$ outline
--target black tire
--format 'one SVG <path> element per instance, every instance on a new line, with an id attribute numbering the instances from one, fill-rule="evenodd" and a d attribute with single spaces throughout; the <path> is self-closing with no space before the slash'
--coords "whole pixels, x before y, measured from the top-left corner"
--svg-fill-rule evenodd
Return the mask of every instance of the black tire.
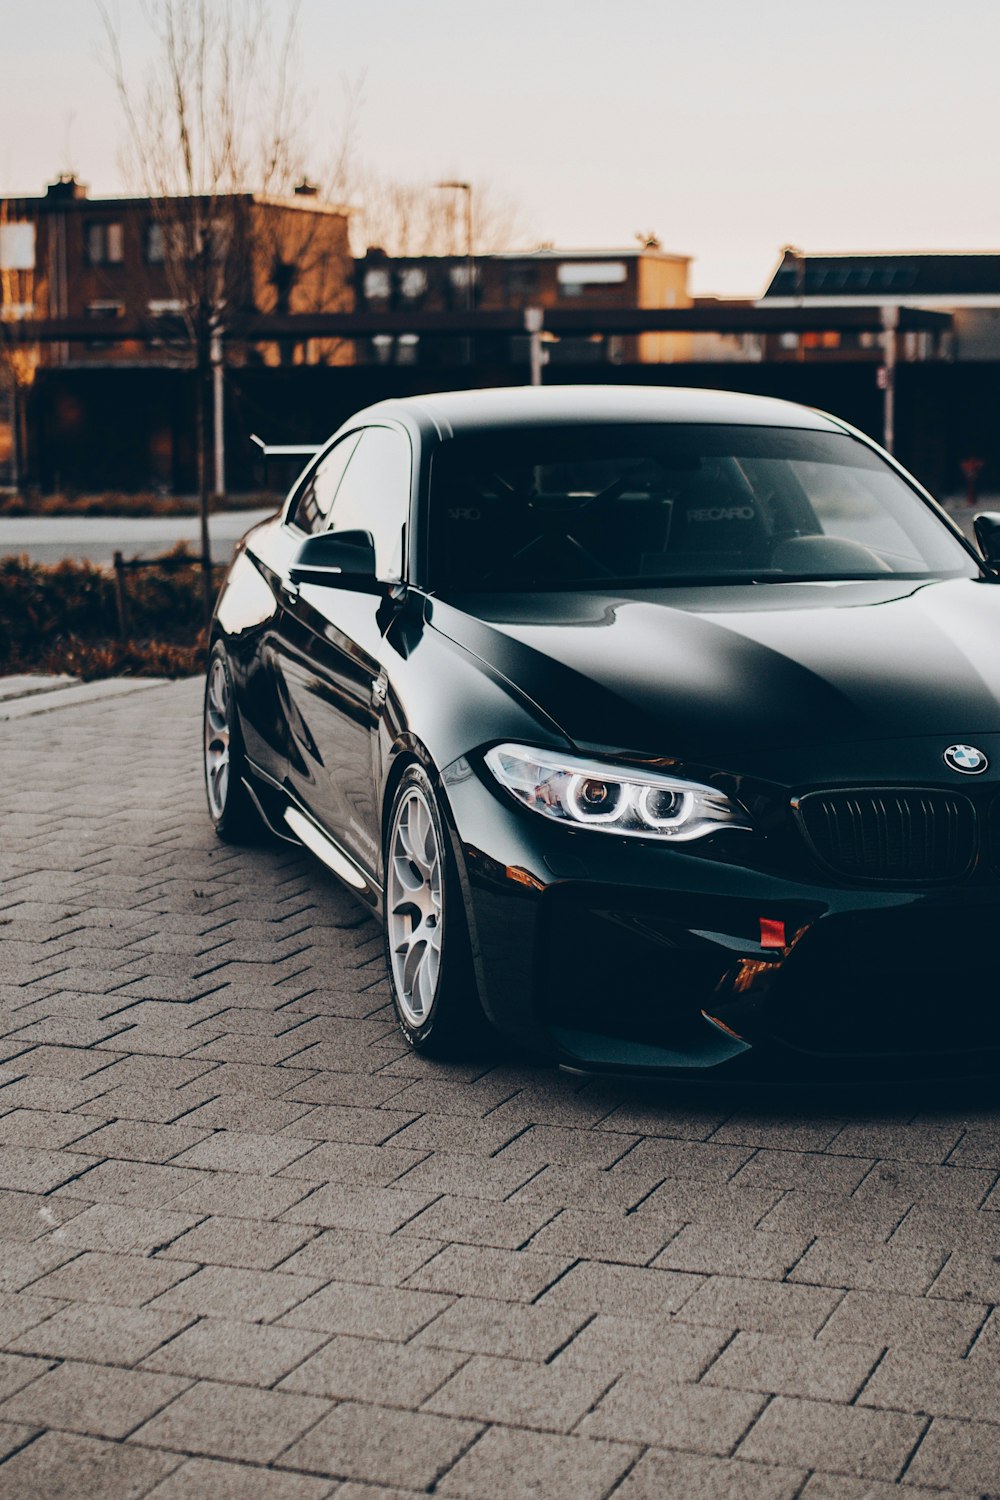
<path id="1" fill-rule="evenodd" d="M 472 965 L 467 925 L 453 857 L 430 779 L 420 765 L 413 763 L 405 770 L 396 787 L 385 829 L 384 857 L 385 879 L 385 905 L 383 924 L 387 973 L 397 1022 L 409 1047 L 426 1055 L 454 1059 L 480 1051 L 495 1038 L 482 1009 Z M 411 861 L 409 871 L 400 847 L 400 826 L 405 818 L 408 829 L 413 807 L 419 803 L 428 811 L 428 836 L 437 846 L 440 874 L 439 900 L 424 894 L 415 886 L 419 864 Z M 436 919 L 432 930 L 438 931 L 438 965 L 433 985 L 426 978 L 408 989 L 406 981 L 409 971 L 399 946 L 401 928 L 409 922 L 411 933 L 429 929 L 431 915 Z M 415 903 L 419 899 L 424 909 L 422 916 Z M 411 881 L 412 891 L 402 881 Z"/>
<path id="2" fill-rule="evenodd" d="M 209 813 L 218 836 L 227 842 L 243 844 L 259 841 L 263 830 L 262 822 L 242 779 L 246 772 L 246 763 L 235 700 L 232 674 L 225 649 L 221 642 L 216 642 L 210 653 L 206 675 L 203 711 L 203 761 Z M 225 758 L 225 774 L 219 770 Z"/>

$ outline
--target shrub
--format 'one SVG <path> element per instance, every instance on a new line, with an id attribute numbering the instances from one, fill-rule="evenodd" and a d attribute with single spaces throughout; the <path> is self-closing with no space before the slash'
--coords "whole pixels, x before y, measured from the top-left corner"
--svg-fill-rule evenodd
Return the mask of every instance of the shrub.
<path id="1" fill-rule="evenodd" d="M 121 642 L 113 574 L 90 563 L 66 561 L 47 566 L 22 557 L 0 558 L 0 671 L 64 671 L 87 678 L 125 673 L 176 676 L 199 670 L 204 661 L 205 643 L 201 571 L 191 554 L 182 546 L 164 556 L 183 565 L 164 568 L 152 566 L 127 573 L 130 639 Z"/>
<path id="2" fill-rule="evenodd" d="M 160 641 L 140 642 L 135 641 L 87 642 L 71 636 L 60 642 L 31 665 L 34 671 L 69 673 L 86 681 L 110 676 L 131 675 L 152 675 L 172 678 L 196 674 L 204 671 L 207 659 L 206 634 L 202 629 L 194 643 L 186 645 Z"/>

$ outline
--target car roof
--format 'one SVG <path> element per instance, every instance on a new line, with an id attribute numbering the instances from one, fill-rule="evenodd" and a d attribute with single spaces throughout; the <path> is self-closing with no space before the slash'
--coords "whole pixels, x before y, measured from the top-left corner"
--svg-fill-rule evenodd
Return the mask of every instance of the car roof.
<path id="1" fill-rule="evenodd" d="M 653 388 L 641 386 L 567 385 L 543 387 L 510 387 L 442 392 L 382 401 L 355 415 L 351 424 L 382 418 L 414 422 L 429 436 L 445 439 L 458 433 L 481 431 L 503 426 L 644 423 L 726 424 L 800 428 L 841 432 L 846 428 L 829 415 L 791 402 L 734 392 L 688 388 Z"/>

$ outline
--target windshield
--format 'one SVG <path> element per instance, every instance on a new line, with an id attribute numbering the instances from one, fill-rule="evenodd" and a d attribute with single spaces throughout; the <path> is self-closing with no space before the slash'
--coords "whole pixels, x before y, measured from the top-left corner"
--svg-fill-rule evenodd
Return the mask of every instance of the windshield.
<path id="1" fill-rule="evenodd" d="M 919 578 L 977 575 L 975 561 L 906 482 L 866 445 L 849 435 L 789 428 L 664 424 L 619 424 L 614 426 L 512 427 L 448 439 L 434 452 L 429 501 L 430 587 L 518 591 L 681 582 L 810 579 Z"/>

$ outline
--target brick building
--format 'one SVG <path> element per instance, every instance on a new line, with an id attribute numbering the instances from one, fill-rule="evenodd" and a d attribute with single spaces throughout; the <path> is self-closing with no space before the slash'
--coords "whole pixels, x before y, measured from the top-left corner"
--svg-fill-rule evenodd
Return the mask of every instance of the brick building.
<path id="1" fill-rule="evenodd" d="M 195 356 L 183 312 L 211 292 L 212 305 L 240 314 L 350 312 L 354 307 L 354 274 L 345 208 L 322 202 L 306 182 L 286 199 L 244 193 L 197 199 L 93 198 L 73 177 L 61 177 L 40 196 L 0 199 L 0 327 L 48 318 L 92 319 L 100 339 L 31 345 L 29 338 L 0 344 L 0 482 L 17 482 L 33 472 L 56 484 L 61 478 L 38 468 L 41 428 L 27 419 L 34 391 L 49 382 L 44 402 L 46 435 L 79 433 L 79 444 L 96 443 L 109 411 L 122 401 L 120 386 L 109 383 L 115 373 L 148 372 L 126 392 L 129 423 L 143 426 L 126 472 L 142 484 L 191 486 L 191 406 L 184 391 Z M 353 343 L 342 339 L 246 341 L 226 346 L 227 367 L 352 363 Z M 106 336 L 117 321 L 133 336 L 113 341 Z M 215 409 L 220 422 L 224 398 L 220 385 Z M 74 458 L 87 473 L 86 457 L 73 448 Z M 201 269 L 195 274 L 196 247 L 201 246 Z"/>
<path id="2" fill-rule="evenodd" d="M 189 281 L 182 262 L 189 249 L 186 227 L 195 203 L 215 235 L 214 255 L 225 262 L 222 274 L 227 302 L 241 312 L 351 311 L 355 303 L 346 209 L 321 202 L 305 182 L 289 199 L 244 193 L 209 199 L 92 198 L 75 178 L 62 177 L 37 198 L 0 199 L 0 319 L 35 317 L 91 318 L 103 324 L 118 319 L 165 330 L 160 344 L 144 340 L 51 346 L 39 354 L 43 365 L 160 364 L 178 359 L 167 332 L 181 313 Z M 269 363 L 344 360 L 347 353 L 312 342 L 291 352 L 264 346 L 245 356 Z"/>
<path id="3" fill-rule="evenodd" d="M 389 256 L 373 247 L 357 263 L 357 306 L 372 311 L 461 311 L 471 307 L 484 311 L 566 307 L 586 309 L 679 308 L 691 306 L 688 284 L 689 257 L 664 251 L 654 239 L 639 248 L 583 250 L 543 248 L 528 252 L 502 252 L 473 256 Z M 562 363 L 659 363 L 690 359 L 690 336 L 685 334 L 644 333 L 626 336 L 564 338 L 550 345 L 550 359 Z M 414 364 L 468 358 L 468 351 L 405 334 L 376 336 L 367 342 L 367 358 L 378 363 Z M 523 353 L 506 338 L 495 351 L 477 349 L 476 354 L 523 361 Z"/>

